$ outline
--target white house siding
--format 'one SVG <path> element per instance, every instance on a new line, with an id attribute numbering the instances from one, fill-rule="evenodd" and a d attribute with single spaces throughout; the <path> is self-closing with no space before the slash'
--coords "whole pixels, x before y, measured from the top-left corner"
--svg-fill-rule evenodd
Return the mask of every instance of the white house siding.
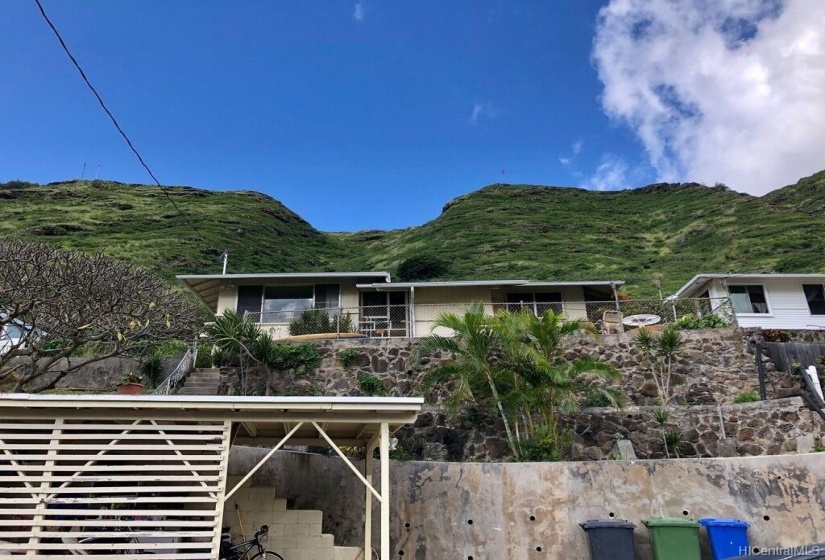
<path id="1" fill-rule="evenodd" d="M 787 279 L 765 279 L 748 280 L 731 280 L 727 282 L 728 286 L 741 285 L 763 285 L 771 314 L 745 314 L 737 313 L 737 323 L 744 328 L 783 329 L 787 330 L 825 328 L 825 315 L 811 315 L 802 287 L 804 283 L 817 283 L 813 281 Z M 714 280 L 712 284 L 711 298 L 716 294 L 727 297 L 720 280 Z"/>
<path id="2" fill-rule="evenodd" d="M 433 330 L 435 320 L 441 313 L 448 313 L 463 314 L 471 303 L 484 303 L 485 313 L 493 314 L 491 288 L 482 286 L 437 287 L 416 288 L 414 296 L 415 303 L 414 308 L 415 321 L 413 335 L 420 337 L 435 333 L 446 336 L 451 335 L 451 330 L 440 328 Z"/>
<path id="3" fill-rule="evenodd" d="M 237 286 L 233 284 L 231 285 L 221 285 L 219 292 L 216 313 L 217 315 L 221 315 L 227 310 L 235 310 L 237 302 Z"/>

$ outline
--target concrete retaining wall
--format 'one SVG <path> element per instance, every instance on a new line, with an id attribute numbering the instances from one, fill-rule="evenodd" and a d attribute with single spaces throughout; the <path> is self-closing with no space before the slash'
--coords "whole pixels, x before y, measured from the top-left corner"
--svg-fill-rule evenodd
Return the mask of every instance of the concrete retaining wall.
<path id="1" fill-rule="evenodd" d="M 647 532 L 640 520 L 651 516 L 704 517 L 735 517 L 749 521 L 752 546 L 795 545 L 825 541 L 825 454 L 808 454 L 738 458 L 554 463 L 470 463 L 392 462 L 392 558 L 424 560 L 503 558 L 515 560 L 588 559 L 586 539 L 578 524 L 589 519 L 627 519 L 636 524 L 637 559 L 652 559 Z M 289 507 L 324 510 L 323 531 L 333 533 L 337 545 L 359 546 L 362 533 L 364 488 L 340 459 L 318 455 L 279 452 L 252 481 L 252 486 L 274 486 L 278 496 L 287 498 Z M 240 475 L 266 453 L 263 449 L 235 448 L 231 454 L 230 471 Z"/>

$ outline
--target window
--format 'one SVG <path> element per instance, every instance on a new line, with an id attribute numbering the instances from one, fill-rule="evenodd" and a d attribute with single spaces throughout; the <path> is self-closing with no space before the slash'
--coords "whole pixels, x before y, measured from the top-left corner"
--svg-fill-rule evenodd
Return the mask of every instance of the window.
<path id="1" fill-rule="evenodd" d="M 535 315 L 539 316 L 544 314 L 546 310 L 551 309 L 556 313 L 562 313 L 563 309 L 562 300 L 562 296 L 560 292 L 533 293 L 528 292 L 522 293 L 508 293 L 506 296 L 507 310 L 511 312 L 517 311 L 524 308 L 531 310 Z"/>
<path id="2" fill-rule="evenodd" d="M 821 284 L 804 284 L 803 289 L 809 308 L 811 315 L 825 315 L 825 290 Z"/>
<path id="3" fill-rule="evenodd" d="M 238 287 L 237 311 L 242 316 L 250 313 L 252 321 L 264 323 L 286 323 L 290 322 L 299 316 L 301 312 L 312 308 L 328 310 L 330 317 L 336 316 L 340 311 L 340 286 L 336 284 L 312 284 L 300 286 L 267 286 L 255 285 Z"/>
<path id="4" fill-rule="evenodd" d="M 314 293 L 312 284 L 305 286 L 274 286 L 266 287 L 264 291 L 262 323 L 285 323 L 290 322 L 299 316 L 302 311 L 313 308 Z"/>
<path id="5" fill-rule="evenodd" d="M 741 285 L 739 286 L 729 286 L 729 290 L 733 307 L 736 313 L 749 314 L 768 314 L 770 311 L 767 301 L 764 287 L 760 285 Z"/>

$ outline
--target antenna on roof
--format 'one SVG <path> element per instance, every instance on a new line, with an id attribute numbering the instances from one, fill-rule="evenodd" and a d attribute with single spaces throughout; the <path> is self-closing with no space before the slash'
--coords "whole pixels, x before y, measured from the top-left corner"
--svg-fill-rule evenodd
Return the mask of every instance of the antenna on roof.
<path id="1" fill-rule="evenodd" d="M 223 261 L 223 270 L 222 274 L 224 275 L 226 274 L 228 259 L 228 251 L 224 251 L 222 255 Z"/>

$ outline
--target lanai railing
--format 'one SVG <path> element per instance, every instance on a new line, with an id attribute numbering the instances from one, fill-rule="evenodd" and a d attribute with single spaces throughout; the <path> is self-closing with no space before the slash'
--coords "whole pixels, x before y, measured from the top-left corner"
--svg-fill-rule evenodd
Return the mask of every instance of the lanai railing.
<path id="1" fill-rule="evenodd" d="M 437 318 L 444 313 L 463 314 L 473 304 L 468 302 L 431 304 L 423 303 L 395 305 L 348 307 L 331 307 L 314 309 L 271 311 L 260 313 L 246 313 L 247 317 L 268 331 L 277 339 L 292 337 L 337 337 L 396 338 L 428 336 L 433 331 Z M 619 312 L 623 323 L 621 330 L 629 330 L 642 324 L 665 325 L 689 317 L 700 319 L 714 314 L 723 322 L 731 324 L 735 321 L 730 302 L 727 298 L 710 299 L 706 298 L 675 300 L 647 299 L 610 301 L 579 301 L 512 303 L 504 302 L 481 302 L 486 313 L 490 315 L 506 310 L 512 311 L 523 310 L 542 315 L 548 309 L 564 314 L 567 319 L 581 319 L 591 323 L 600 331 L 605 311 Z"/>

